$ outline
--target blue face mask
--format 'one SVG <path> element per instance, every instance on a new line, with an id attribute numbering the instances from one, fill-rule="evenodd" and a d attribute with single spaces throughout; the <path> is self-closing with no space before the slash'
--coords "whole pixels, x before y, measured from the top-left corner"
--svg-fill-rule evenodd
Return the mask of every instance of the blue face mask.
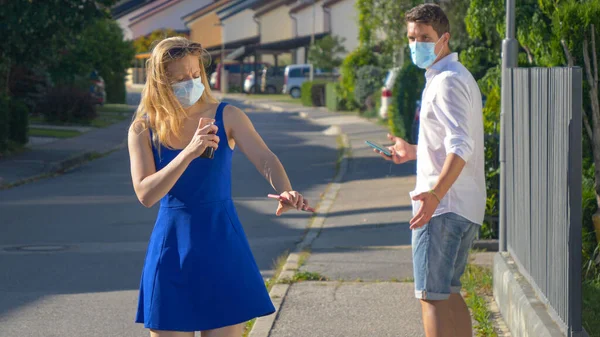
<path id="1" fill-rule="evenodd" d="M 430 42 L 413 42 L 409 44 L 410 49 L 411 53 L 411 57 L 414 64 L 418 67 L 424 69 L 429 68 L 435 61 L 438 55 L 435 54 L 435 46 L 440 42 L 441 38 L 436 43 Z"/>
<path id="2" fill-rule="evenodd" d="M 200 76 L 199 78 L 194 78 L 194 79 L 173 84 L 172 86 L 174 94 L 182 106 L 185 108 L 191 107 L 193 105 L 200 99 L 206 87 L 202 84 Z"/>

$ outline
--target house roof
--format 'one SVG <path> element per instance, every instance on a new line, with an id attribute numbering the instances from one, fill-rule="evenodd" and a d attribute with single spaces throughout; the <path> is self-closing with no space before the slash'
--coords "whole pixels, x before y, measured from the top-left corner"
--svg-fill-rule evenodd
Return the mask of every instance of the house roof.
<path id="1" fill-rule="evenodd" d="M 222 21 L 237 14 L 251 7 L 257 2 L 261 0 L 239 0 L 234 2 L 222 9 L 217 11 L 217 14 Z"/>
<path id="2" fill-rule="evenodd" d="M 324 2 L 322 6 L 325 8 L 327 8 L 333 5 L 343 1 L 348 1 L 346 0 L 328 0 Z"/>
<path id="3" fill-rule="evenodd" d="M 254 6 L 253 5 L 253 9 L 258 9 L 255 14 L 254 17 L 259 17 L 280 7 L 283 5 L 287 5 L 290 0 L 262 0 L 262 2 Z"/>
<path id="4" fill-rule="evenodd" d="M 181 17 L 185 24 L 187 24 L 197 19 L 218 9 L 237 0 L 215 0 L 215 2 L 213 3 L 198 9 Z"/>
<path id="5" fill-rule="evenodd" d="M 172 6 L 185 0 L 168 0 L 168 1 L 158 4 L 135 16 L 130 19 L 132 25 L 154 15 L 162 11 L 167 8 Z"/>
<path id="6" fill-rule="evenodd" d="M 297 6 L 293 7 L 290 11 L 291 14 L 296 13 L 308 7 L 312 6 L 313 3 L 311 2 L 300 2 Z M 296 1 L 294 0 L 289 0 L 288 3 L 289 4 L 293 3 Z M 320 1 L 320 0 L 316 0 L 315 3 L 321 2 Z"/>
<path id="7" fill-rule="evenodd" d="M 113 19 L 117 19 L 130 13 L 141 7 L 143 7 L 157 0 L 121 0 L 114 5 L 111 9 L 111 14 Z"/>

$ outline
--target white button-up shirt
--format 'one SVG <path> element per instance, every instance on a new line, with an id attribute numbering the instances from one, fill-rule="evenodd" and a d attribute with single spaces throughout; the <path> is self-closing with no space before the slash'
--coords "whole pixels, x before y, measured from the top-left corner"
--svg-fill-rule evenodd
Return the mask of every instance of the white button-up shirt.
<path id="1" fill-rule="evenodd" d="M 482 105 L 482 97 L 476 81 L 471 74 L 458 60 L 457 54 L 453 53 L 440 60 L 426 71 L 426 86 L 422 95 L 417 152 L 417 179 L 415 191 L 409 192 L 411 196 L 431 190 L 437 182 L 448 154 L 453 153 L 461 157 L 467 163 L 460 175 L 440 203 L 433 216 L 453 212 L 477 224 L 482 224 L 485 215 L 486 199 L 486 190 L 484 166 L 484 139 Z M 413 200 L 413 214 L 417 212 L 421 202 Z"/>

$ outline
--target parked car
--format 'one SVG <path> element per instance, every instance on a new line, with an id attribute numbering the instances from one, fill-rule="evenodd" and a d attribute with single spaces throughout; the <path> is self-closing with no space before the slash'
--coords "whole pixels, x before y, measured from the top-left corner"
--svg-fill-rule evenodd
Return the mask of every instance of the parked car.
<path id="1" fill-rule="evenodd" d="M 90 75 L 90 93 L 92 100 L 94 104 L 103 105 L 106 101 L 106 96 L 105 83 L 102 77 L 98 73 L 95 69 Z"/>
<path id="2" fill-rule="evenodd" d="M 310 73 L 310 64 L 296 64 L 287 66 L 284 71 L 284 84 L 282 89 L 282 93 L 291 95 L 294 98 L 300 98 L 301 94 L 301 88 L 303 83 L 309 79 Z"/>
<path id="3" fill-rule="evenodd" d="M 269 65 L 268 63 L 264 63 L 259 63 L 225 63 L 225 69 L 227 72 L 228 82 L 229 88 L 237 87 L 241 89 L 243 85 L 242 78 L 242 73 L 247 75 L 255 70 L 255 64 L 260 72 L 264 67 Z M 221 75 L 223 68 L 223 64 L 218 64 L 216 70 L 211 74 L 211 78 L 210 83 L 213 89 L 217 90 L 221 90 Z"/>
<path id="4" fill-rule="evenodd" d="M 269 94 L 273 94 L 282 92 L 284 84 L 284 72 L 285 68 L 279 67 L 267 67 L 263 69 L 261 77 L 261 92 Z"/>
<path id="5" fill-rule="evenodd" d="M 301 88 L 303 83 L 309 79 L 310 75 L 310 64 L 294 64 L 286 67 L 284 71 L 283 87 L 282 92 L 285 94 L 289 94 L 295 98 L 299 98 L 301 95 Z M 314 68 L 314 79 L 325 79 L 335 81 L 339 77 L 339 73 L 338 69 L 335 69 L 331 72 L 326 72 L 318 68 Z"/>
<path id="6" fill-rule="evenodd" d="M 260 92 L 270 94 L 274 94 L 282 91 L 284 78 L 283 75 L 283 68 L 267 67 L 264 67 L 260 73 L 261 75 L 257 84 L 256 79 L 254 72 L 251 72 L 246 78 L 244 84 L 244 92 L 249 93 L 256 93 Z"/>
<path id="7" fill-rule="evenodd" d="M 217 81 L 217 71 L 215 71 L 211 73 L 209 83 L 211 87 L 211 88 L 216 89 Z"/>
<path id="8" fill-rule="evenodd" d="M 388 119 L 388 111 L 392 101 L 392 94 L 397 75 L 398 75 L 400 68 L 392 68 L 389 69 L 385 78 L 383 86 L 381 92 L 381 105 L 380 109 L 379 114 L 382 119 Z"/>
<path id="9" fill-rule="evenodd" d="M 258 88 L 258 87 L 255 86 L 255 76 L 254 72 L 251 72 L 246 78 L 244 82 L 243 91 L 246 93 L 256 93 Z"/>

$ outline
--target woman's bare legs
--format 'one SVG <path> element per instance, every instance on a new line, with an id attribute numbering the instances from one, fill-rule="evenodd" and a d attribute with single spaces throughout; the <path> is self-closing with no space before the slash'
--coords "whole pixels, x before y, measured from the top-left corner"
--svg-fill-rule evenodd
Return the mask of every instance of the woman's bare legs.
<path id="1" fill-rule="evenodd" d="M 194 332 L 188 332 L 172 331 L 152 330 L 151 328 L 150 332 L 150 336 L 153 337 L 194 337 Z"/>
<path id="2" fill-rule="evenodd" d="M 202 331 L 201 333 L 201 337 L 240 337 L 242 336 L 244 324 L 239 324 L 220 328 L 218 329 Z"/>

